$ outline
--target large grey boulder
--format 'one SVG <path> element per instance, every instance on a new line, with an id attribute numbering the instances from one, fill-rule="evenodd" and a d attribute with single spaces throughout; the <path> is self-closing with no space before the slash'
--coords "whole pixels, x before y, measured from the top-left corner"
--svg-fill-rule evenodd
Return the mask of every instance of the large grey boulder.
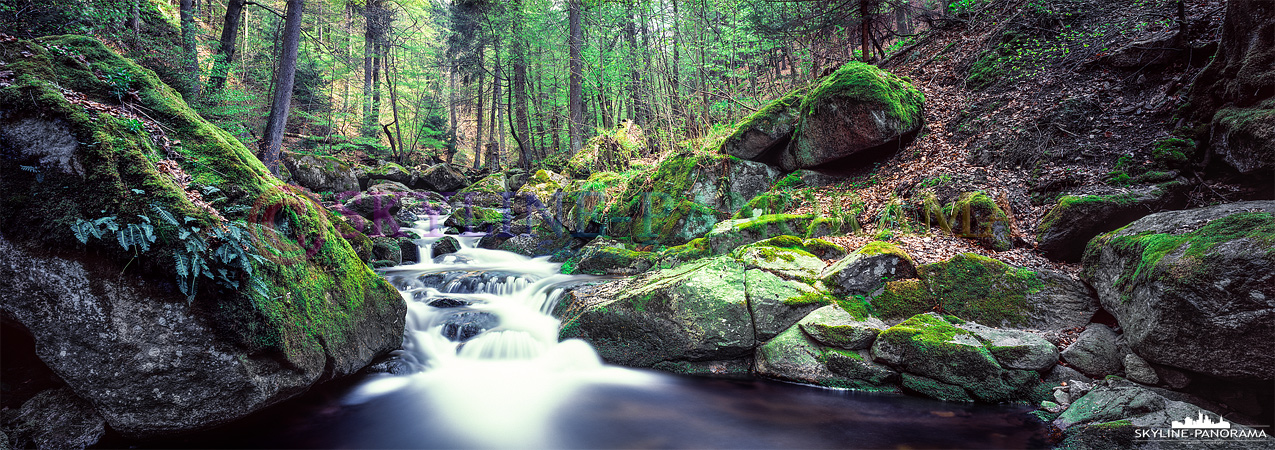
<path id="1" fill-rule="evenodd" d="M 1214 422 L 1225 421 L 1219 415 L 1189 402 L 1187 397 L 1169 392 L 1151 389 L 1117 378 L 1100 381 L 1084 395 L 1077 398 L 1053 421 L 1053 425 L 1063 432 L 1063 439 L 1058 448 L 1133 448 L 1137 449 L 1192 448 L 1220 449 L 1241 448 L 1269 448 L 1275 444 L 1263 430 L 1251 428 L 1237 423 L 1230 423 L 1227 432 L 1247 437 L 1242 438 L 1194 439 L 1194 430 L 1187 429 L 1186 439 L 1154 437 L 1144 431 L 1171 429 L 1173 422 L 1182 422 L 1186 419 L 1196 420 L 1202 417 Z M 1143 437 L 1138 438 L 1137 430 L 1144 430 Z"/>
<path id="2" fill-rule="evenodd" d="M 958 324 L 959 328 L 972 332 L 984 343 L 991 353 L 1002 366 L 1009 369 L 1019 369 L 1041 371 L 1051 368 L 1057 363 L 1059 354 L 1055 346 L 1044 338 L 1037 334 L 1020 330 L 993 328 L 973 323 Z"/>
<path id="3" fill-rule="evenodd" d="M 850 254 L 828 267 L 820 274 L 820 278 L 836 295 L 849 296 L 859 295 L 868 296 L 881 288 L 885 282 L 918 277 L 915 264 L 910 257 L 895 245 L 884 242 L 872 242 Z"/>
<path id="4" fill-rule="evenodd" d="M 81 397 L 90 402 L 113 429 L 127 435 L 144 436 L 192 430 L 226 422 L 298 394 L 317 382 L 357 372 L 376 357 L 400 346 L 406 311 L 402 304 L 365 304 L 351 315 L 348 331 L 330 334 L 326 345 L 315 341 L 313 349 L 288 355 L 287 361 L 269 351 L 250 351 L 222 337 L 233 330 L 212 314 L 198 311 L 182 298 L 166 291 L 162 280 L 138 277 L 121 277 L 116 266 L 26 251 L 0 236 L 0 293 L 0 312 L 22 324 L 35 337 L 36 355 Z M 237 306 L 227 299 L 224 311 Z"/>
<path id="5" fill-rule="evenodd" d="M 652 367 L 662 363 L 740 359 L 751 355 L 756 341 L 746 296 L 744 268 L 729 255 L 701 260 L 671 269 L 648 273 L 638 277 L 572 291 L 559 306 L 555 315 L 562 318 L 561 338 L 579 338 L 590 342 L 606 362 L 633 367 Z"/>
<path id="6" fill-rule="evenodd" d="M 759 269 L 747 269 L 745 273 L 745 289 L 747 296 L 749 309 L 758 341 L 767 340 L 796 323 L 812 311 L 831 302 L 831 297 L 800 281 L 783 278 L 770 272 Z"/>
<path id="7" fill-rule="evenodd" d="M 825 346 L 851 350 L 869 349 L 881 331 L 887 328 L 886 324 L 879 319 L 872 317 L 856 318 L 837 305 L 828 305 L 815 310 L 798 322 L 800 329 L 817 342 Z"/>
<path id="8" fill-rule="evenodd" d="M 1118 228 L 1156 211 L 1179 208 L 1185 204 L 1188 184 L 1182 181 L 1175 181 L 1159 185 L 1135 187 L 1103 194 L 1079 195 L 1067 195 L 1060 198 L 1058 202 L 1042 219 L 1035 230 L 1039 250 L 1049 258 L 1070 262 L 1079 262 L 1090 239 L 1098 235 Z"/>
<path id="9" fill-rule="evenodd" d="M 417 182 L 423 183 L 426 189 L 437 192 L 454 192 L 468 185 L 468 181 L 465 176 L 449 164 L 441 163 L 430 167 L 422 171 L 417 174 Z"/>
<path id="10" fill-rule="evenodd" d="M 318 157 L 311 155 L 299 155 L 287 153 L 283 159 L 283 163 L 291 175 L 291 181 L 314 192 L 329 192 L 338 193 L 358 191 L 360 187 L 352 167 L 348 164 L 333 157 Z"/>
<path id="11" fill-rule="evenodd" d="M 1029 370 L 1008 369 L 1000 364 L 987 347 L 974 333 L 957 327 L 935 313 L 926 313 L 911 318 L 882 332 L 872 346 L 871 353 L 875 360 L 889 365 L 903 372 L 962 388 L 970 398 L 986 402 L 996 402 L 1034 399 L 1034 389 L 1039 383 L 1039 375 Z"/>
<path id="12" fill-rule="evenodd" d="M 1077 340 L 1061 352 L 1062 359 L 1081 372 L 1096 378 L 1121 373 L 1123 369 L 1125 356 L 1128 352 L 1118 334 L 1104 324 L 1090 324 L 1080 335 Z"/>
<path id="13" fill-rule="evenodd" d="M 844 65 L 811 90 L 800 105 L 803 116 L 800 127 L 794 135 L 794 141 L 780 159 L 781 168 L 787 171 L 817 166 L 867 152 L 888 148 L 895 151 L 902 146 L 894 143 L 904 136 L 918 132 L 923 124 L 923 96 L 909 81 L 864 63 L 852 62 Z"/>
<path id="14" fill-rule="evenodd" d="M 1095 288 L 1104 308 L 1116 317 L 1132 350 L 1149 362 L 1222 377 L 1267 380 L 1275 379 L 1275 353 L 1268 351 L 1271 342 L 1275 342 L 1275 201 L 1254 201 L 1226 204 L 1197 209 L 1153 214 L 1093 240 L 1086 251 L 1084 275 Z"/>
<path id="15" fill-rule="evenodd" d="M 760 160 L 773 159 L 786 150 L 801 118 L 800 105 L 807 89 L 798 89 L 768 104 L 736 125 L 734 133 L 723 142 L 722 151 L 730 155 L 749 160 Z"/>
<path id="16" fill-rule="evenodd" d="M 894 370 L 871 361 L 871 357 L 862 352 L 856 352 L 822 346 L 800 330 L 798 326 L 792 326 L 757 349 L 755 372 L 760 376 L 795 382 L 859 390 L 894 392 L 898 390 L 896 386 L 898 375 Z"/>

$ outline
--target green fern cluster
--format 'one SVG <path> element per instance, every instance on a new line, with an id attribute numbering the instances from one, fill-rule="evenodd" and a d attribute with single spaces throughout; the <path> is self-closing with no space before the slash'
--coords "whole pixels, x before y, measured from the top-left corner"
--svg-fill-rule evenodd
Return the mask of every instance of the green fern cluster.
<path id="1" fill-rule="evenodd" d="M 151 205 L 158 220 L 171 226 L 172 233 L 165 233 L 165 242 L 173 244 L 171 252 L 179 289 L 191 303 L 198 289 L 198 280 L 202 277 L 230 290 L 239 290 L 246 280 L 248 288 L 259 297 L 268 297 L 268 287 L 262 279 L 254 277 L 253 263 L 262 264 L 267 260 L 258 253 L 256 245 L 250 233 L 238 223 L 231 222 L 211 227 L 202 227 L 197 218 L 185 216 L 180 220 L 168 210 L 157 205 Z M 77 239 L 86 245 L 90 238 L 101 239 L 113 237 L 125 251 L 132 250 L 135 257 L 149 250 L 157 240 L 156 229 L 147 215 L 138 215 L 139 223 L 121 224 L 114 215 L 91 220 L 80 219 L 71 227 Z"/>

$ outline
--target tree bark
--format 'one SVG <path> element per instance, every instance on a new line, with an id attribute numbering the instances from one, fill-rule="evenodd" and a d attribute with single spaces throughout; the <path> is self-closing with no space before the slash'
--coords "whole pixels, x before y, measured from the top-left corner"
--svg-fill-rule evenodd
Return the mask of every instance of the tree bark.
<path id="1" fill-rule="evenodd" d="M 209 78 L 206 91 L 209 97 L 213 97 L 221 91 L 224 87 L 231 63 L 236 53 L 236 43 L 245 4 L 245 0 L 227 0 L 227 6 L 217 52 L 214 57 L 214 61 L 212 73 Z"/>
<path id="2" fill-rule="evenodd" d="M 194 102 L 199 95 L 200 89 L 200 81 L 197 42 L 196 38 L 197 28 L 195 23 L 194 0 L 180 0 L 180 18 L 184 65 L 187 80 L 182 89 L 186 102 Z"/>
<path id="3" fill-rule="evenodd" d="M 265 133 L 266 140 L 262 160 L 272 174 L 278 175 L 282 139 L 286 126 L 294 84 L 304 4 L 304 0 L 288 0 L 282 42 L 282 53 L 278 69 L 275 76 L 275 91 Z"/>
<path id="4" fill-rule="evenodd" d="M 582 0 L 568 0 L 569 32 L 569 133 L 570 154 L 573 155 L 582 148 L 583 144 L 582 136 L 584 119 L 582 86 L 583 78 L 582 57 L 583 37 L 581 25 Z"/>
<path id="5" fill-rule="evenodd" d="M 485 92 L 483 84 L 484 83 L 483 62 L 483 48 L 480 46 L 477 51 L 477 61 L 478 71 L 477 73 L 478 83 L 476 95 L 477 102 L 476 111 L 476 127 L 474 139 L 473 160 L 473 169 L 477 170 L 481 167 L 480 162 L 482 158 L 483 148 L 483 140 L 484 98 Z"/>
<path id="6" fill-rule="evenodd" d="M 379 78 L 381 46 L 383 41 L 382 10 L 379 0 L 369 0 L 364 10 L 365 17 L 364 72 L 363 94 L 364 98 L 363 111 L 363 123 L 361 135 L 365 137 L 374 137 L 379 133 L 378 126 L 380 112 L 379 91 Z"/>
<path id="7" fill-rule="evenodd" d="M 513 14 L 512 22 L 511 61 L 513 76 L 511 91 L 514 122 L 513 129 L 519 149 L 520 165 L 526 168 L 529 161 L 535 157 L 530 141 L 530 126 L 528 114 L 527 89 L 527 46 L 522 31 L 523 27 L 522 0 L 516 0 L 511 3 Z"/>
<path id="8" fill-rule="evenodd" d="M 491 109 L 491 119 L 492 125 L 491 129 L 490 142 L 494 144 L 494 154 L 489 157 L 488 164 L 493 171 L 500 170 L 501 164 L 500 157 L 503 153 L 503 147 L 504 125 L 502 120 L 501 95 L 502 84 L 504 80 L 503 69 L 500 59 L 500 41 L 496 40 L 494 47 L 494 64 L 493 89 Z"/>

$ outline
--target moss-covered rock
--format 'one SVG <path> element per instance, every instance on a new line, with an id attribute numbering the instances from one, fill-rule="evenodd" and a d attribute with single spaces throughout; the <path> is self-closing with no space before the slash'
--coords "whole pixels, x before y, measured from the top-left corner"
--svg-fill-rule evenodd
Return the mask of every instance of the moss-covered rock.
<path id="1" fill-rule="evenodd" d="M 669 245 L 679 245 L 702 236 L 712 229 L 714 224 L 732 215 L 758 194 L 766 191 L 778 173 L 767 165 L 719 154 L 700 154 L 684 152 L 666 157 L 655 169 L 634 175 L 620 194 L 612 198 L 604 213 L 610 236 L 636 242 Z"/>
<path id="2" fill-rule="evenodd" d="M 923 125 L 923 95 L 906 80 L 868 64 L 853 62 L 844 65 L 811 90 L 803 99 L 799 107 L 803 116 L 799 129 L 795 134 L 795 140 L 781 158 L 781 167 L 787 171 L 816 166 L 864 153 L 870 153 L 884 149 L 896 150 L 901 146 L 895 143 L 906 135 L 916 133 Z"/>
<path id="3" fill-rule="evenodd" d="M 492 208 L 501 208 L 508 207 L 506 180 L 503 172 L 488 175 L 476 182 L 458 191 L 449 198 L 451 204 L 457 208 L 467 205 L 471 205 Z"/>
<path id="4" fill-rule="evenodd" d="M 747 302 L 743 267 L 728 255 L 682 265 L 674 269 L 662 270 L 590 289 L 577 289 L 559 306 L 557 316 L 562 318 L 560 338 L 581 338 L 591 343 L 606 362 L 633 367 L 653 367 L 657 364 L 671 362 L 719 361 L 746 358 L 751 354 L 756 342 Z"/>
<path id="5" fill-rule="evenodd" d="M 424 187 L 429 190 L 442 193 L 449 192 L 454 192 L 468 185 L 468 181 L 463 174 L 451 165 L 445 163 L 441 163 L 430 167 L 420 172 L 417 177 L 419 182 L 424 184 Z"/>
<path id="6" fill-rule="evenodd" d="M 1210 141 L 1212 152 L 1242 175 L 1257 176 L 1270 180 L 1275 169 L 1275 98 L 1270 98 L 1259 104 L 1244 108 L 1236 107 L 1223 108 L 1214 116 L 1210 131 Z"/>
<path id="7" fill-rule="evenodd" d="M 1038 243 L 1038 249 L 1048 257 L 1069 262 L 1079 262 L 1087 242 L 1095 236 L 1118 228 L 1156 211 L 1178 208 L 1185 204 L 1188 185 L 1184 182 L 1169 182 L 1158 185 L 1132 188 L 1124 192 L 1107 195 L 1062 196 L 1058 202 L 1042 219 L 1035 230 Z"/>
<path id="8" fill-rule="evenodd" d="M 317 155 L 304 155 L 285 152 L 285 156 L 282 161 L 291 175 L 291 181 L 314 192 L 324 192 L 339 193 L 357 191 L 360 187 L 351 165 L 341 160 L 331 156 Z"/>
<path id="9" fill-rule="evenodd" d="M 623 172 L 629 169 L 631 161 L 640 157 L 646 145 L 641 129 L 631 122 L 625 121 L 613 130 L 607 130 L 601 134 L 590 139 L 570 158 L 566 164 L 567 173 L 577 178 L 588 178 L 592 173 L 605 171 L 616 172 Z"/>
<path id="10" fill-rule="evenodd" d="M 723 221 L 715 224 L 709 232 L 704 236 L 713 252 L 718 254 L 727 253 L 738 247 L 755 242 L 780 236 L 799 236 L 812 218 L 812 215 L 772 214 L 748 219 L 735 219 Z"/>
<path id="11" fill-rule="evenodd" d="M 14 73 L 13 82 L 0 88 L 0 121 L 12 165 L 0 165 L 0 254 L 23 269 L 0 271 L 0 285 L 8 293 L 0 305 L 36 337 L 37 353 L 79 395 L 92 403 L 111 428 L 127 435 L 148 435 L 204 428 L 237 418 L 301 392 L 317 382 L 354 373 L 375 357 L 400 346 L 405 307 L 397 292 L 363 263 L 335 225 L 341 220 L 303 192 L 284 186 L 234 137 L 204 121 L 152 73 L 121 57 L 91 37 L 61 36 L 32 41 L 0 42 L 0 56 Z M 122 226 L 151 223 L 156 240 L 146 248 L 121 248 L 114 239 L 78 239 L 71 227 L 108 216 Z M 231 237 L 212 234 L 236 228 L 257 238 L 239 238 L 263 259 L 235 266 L 212 252 Z M 188 297 L 177 292 L 176 282 L 189 281 L 194 255 L 206 264 Z M 200 239 L 209 249 L 190 251 L 193 239 Z M 218 195 L 199 201 L 212 187 Z"/>
<path id="12" fill-rule="evenodd" d="M 898 375 L 888 368 L 872 362 L 858 353 L 837 349 L 829 349 L 812 340 L 796 326 L 792 326 L 770 340 L 757 349 L 756 364 L 756 373 L 761 376 L 783 380 L 832 387 L 860 390 L 893 392 L 898 389 L 892 384 Z M 833 366 L 846 374 L 834 372 Z"/>
<path id="13" fill-rule="evenodd" d="M 801 104 L 807 89 L 803 88 L 792 91 L 784 96 L 769 103 L 735 125 L 735 131 L 723 141 L 722 152 L 730 155 L 749 160 L 766 161 L 774 160 L 786 150 L 794 132 L 801 119 Z"/>
<path id="14" fill-rule="evenodd" d="M 810 313 L 798 323 L 803 332 L 822 345 L 839 348 L 846 350 L 860 350 L 870 348 L 875 339 L 886 326 L 881 320 L 873 317 L 856 317 L 837 305 L 828 305 L 820 308 Z"/>
<path id="15" fill-rule="evenodd" d="M 1150 362 L 1230 378 L 1275 379 L 1275 355 L 1258 349 L 1275 338 L 1275 310 L 1269 300 L 1275 297 L 1275 201 L 1232 203 L 1191 210 L 1153 214 L 1092 240 L 1085 253 L 1083 277 L 1093 285 L 1104 308 L 1116 316 L 1133 351 Z"/>
<path id="16" fill-rule="evenodd" d="M 970 322 L 957 325 L 958 327 L 971 332 L 982 341 L 1001 366 L 1010 369 L 1019 369 L 1043 372 L 1057 364 L 1059 353 L 1056 347 L 1049 341 L 1037 334 L 1027 331 L 1008 329 L 1001 329 L 989 327 Z"/>
<path id="17" fill-rule="evenodd" d="M 996 202 L 982 192 L 969 192 L 961 195 L 953 204 L 949 206 L 951 210 L 949 220 L 954 234 L 960 237 L 977 239 L 984 247 L 998 251 L 1004 251 L 1012 249 L 1014 245 L 1009 218 Z"/>
<path id="18" fill-rule="evenodd" d="M 806 316 L 809 312 L 832 302 L 832 298 L 826 294 L 803 282 L 790 279 L 786 279 L 764 270 L 754 268 L 745 271 L 745 291 L 754 328 L 758 340 L 768 340 Z"/>
<path id="19" fill-rule="evenodd" d="M 650 252 L 635 251 L 624 248 L 619 242 L 604 238 L 598 238 L 586 245 L 562 266 L 562 272 L 569 274 L 592 274 L 596 275 L 615 274 L 631 275 L 643 272 L 652 267 L 656 259 L 656 255 Z"/>
<path id="20" fill-rule="evenodd" d="M 1167 391 L 1154 391 L 1117 377 L 1111 377 L 1100 382 L 1083 396 L 1073 402 L 1051 423 L 1063 432 L 1063 440 L 1058 447 L 1071 449 L 1108 448 L 1131 448 L 1142 449 L 1163 448 L 1164 442 L 1136 437 L 1135 429 L 1169 429 L 1173 422 L 1205 417 L 1215 420 L 1220 419 L 1220 414 L 1206 410 L 1189 402 L 1187 397 Z M 1263 430 L 1251 428 L 1237 423 L 1231 423 L 1229 431 L 1256 438 L 1243 443 L 1242 447 L 1268 447 L 1274 443 Z M 1181 448 L 1237 448 L 1230 439 L 1211 440 L 1206 439 L 1182 443 Z"/>
<path id="21" fill-rule="evenodd" d="M 868 244 L 824 269 L 820 276 L 824 284 L 835 293 L 842 296 L 869 296 L 879 290 L 885 282 L 917 277 L 916 267 L 910 256 L 891 243 L 875 241 Z"/>
<path id="22" fill-rule="evenodd" d="M 776 192 L 767 192 L 756 196 L 749 200 L 747 204 L 736 213 L 732 218 L 737 219 L 745 219 L 758 217 L 763 215 L 784 213 L 788 208 L 794 204 L 795 200 L 791 194 L 783 191 Z"/>
<path id="23" fill-rule="evenodd" d="M 885 319 L 899 319 L 929 311 L 939 311 L 986 325 L 1029 327 L 1048 330 L 1055 330 L 1085 325 L 1097 310 L 1097 301 L 1084 285 L 1063 274 L 1046 271 L 1039 272 L 1014 267 L 997 260 L 974 254 L 962 254 L 947 260 L 918 267 L 919 280 L 887 281 L 880 293 L 868 296 L 873 313 Z"/>
<path id="24" fill-rule="evenodd" d="M 800 248 L 792 247 L 781 247 L 756 243 L 735 249 L 731 254 L 749 269 L 760 269 L 787 279 L 799 280 L 808 284 L 812 284 L 817 280 L 817 276 L 826 265 L 822 260 Z"/>
<path id="25" fill-rule="evenodd" d="M 929 313 L 915 316 L 882 332 L 871 347 L 874 360 L 885 363 L 902 371 L 961 388 L 971 397 L 980 401 L 991 402 L 1031 399 L 1034 394 L 1033 390 L 1040 382 L 1034 371 L 1007 369 L 1001 366 L 975 334 L 956 326 L 937 314 Z M 933 392 L 946 393 L 947 389 L 935 388 Z"/>

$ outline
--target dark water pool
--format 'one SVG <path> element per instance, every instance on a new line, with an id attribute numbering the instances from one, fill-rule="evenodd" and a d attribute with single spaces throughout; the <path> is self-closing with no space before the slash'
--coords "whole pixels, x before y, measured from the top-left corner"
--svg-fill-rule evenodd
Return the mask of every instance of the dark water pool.
<path id="1" fill-rule="evenodd" d="M 110 447 L 177 448 L 582 448 L 1046 448 L 1044 426 L 1027 415 L 1029 407 L 956 404 L 903 396 L 848 392 L 761 380 L 722 380 L 646 373 L 647 382 L 622 384 L 588 383 L 573 388 L 552 409 L 541 413 L 542 438 L 488 440 L 461 433 L 460 428 L 495 434 L 502 432 L 499 405 L 457 421 L 428 398 L 431 389 L 408 387 L 351 405 L 349 398 L 361 381 L 352 380 L 303 396 L 228 426 L 179 438 L 137 442 L 116 438 L 101 443 Z"/>

